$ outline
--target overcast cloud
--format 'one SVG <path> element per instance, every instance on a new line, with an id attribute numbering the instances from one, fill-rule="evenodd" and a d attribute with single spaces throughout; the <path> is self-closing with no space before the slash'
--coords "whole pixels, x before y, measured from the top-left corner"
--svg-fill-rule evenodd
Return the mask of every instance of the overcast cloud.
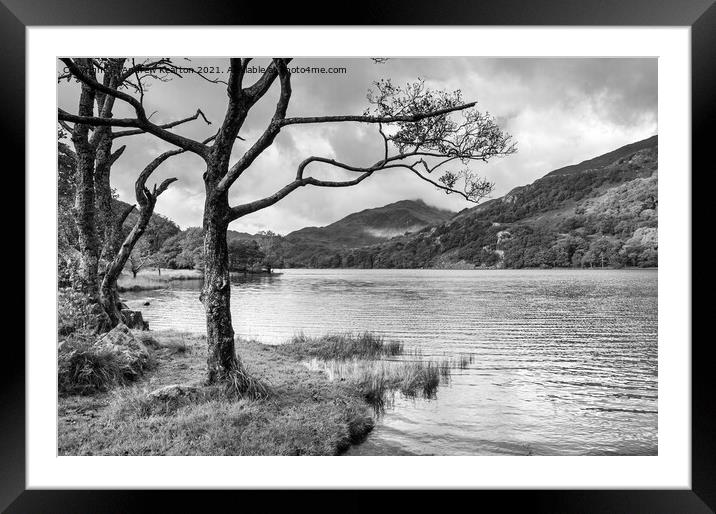
<path id="1" fill-rule="evenodd" d="M 293 74 L 293 96 L 287 115 L 360 114 L 367 107 L 366 92 L 375 79 L 389 78 L 399 85 L 422 77 L 430 87 L 462 90 L 465 101 L 478 100 L 478 109 L 492 113 L 517 142 L 518 154 L 473 166 L 496 184 L 494 198 L 517 186 L 527 184 L 556 168 L 581 161 L 657 133 L 657 59 L 625 59 L 449 58 L 431 59 L 391 59 L 379 65 L 368 59 L 294 59 L 292 66 L 346 67 L 347 74 Z M 301 227 L 327 225 L 350 213 L 404 199 L 422 199 L 428 203 L 456 211 L 473 205 L 453 195 L 448 196 L 403 171 L 377 174 L 355 187 L 338 189 L 302 188 L 272 207 L 233 222 L 230 229 L 252 232 L 268 229 L 284 234 Z M 369 164 L 380 158 L 382 145 L 375 126 L 344 123 L 285 127 L 273 144 L 231 188 L 231 204 L 253 200 L 272 193 L 292 179 L 299 162 L 310 155 L 329 156 L 351 164 Z M 153 83 L 145 95 L 146 112 L 155 112 L 151 121 L 161 123 L 185 117 L 201 108 L 213 126 L 196 120 L 175 130 L 198 140 L 212 135 L 223 118 L 226 101 L 225 87 L 188 75 L 182 79 Z M 153 173 L 155 182 L 171 176 L 179 179 L 159 200 L 155 211 L 170 217 L 183 228 L 201 225 L 203 206 L 202 160 L 188 154 L 175 157 Z M 145 134 L 116 141 L 128 147 L 113 169 L 112 182 L 122 199 L 134 204 L 133 185 L 139 170 L 171 145 Z M 240 134 L 246 141 L 237 141 L 234 151 L 237 158 L 261 133 L 272 114 L 279 89 L 278 85 L 253 109 Z M 59 88 L 59 107 L 76 114 L 78 85 L 62 83 Z M 226 60 L 193 59 L 191 65 L 226 66 Z M 313 176 L 342 177 L 334 169 L 311 168 Z M 129 116 L 133 113 L 119 102 L 114 117 Z M 269 61 L 257 59 L 254 63 L 266 65 Z"/>

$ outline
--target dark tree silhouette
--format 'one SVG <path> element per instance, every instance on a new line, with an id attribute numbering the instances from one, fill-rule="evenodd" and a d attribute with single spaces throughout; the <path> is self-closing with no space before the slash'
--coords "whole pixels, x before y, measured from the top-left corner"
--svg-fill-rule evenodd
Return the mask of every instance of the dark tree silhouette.
<path id="1" fill-rule="evenodd" d="M 378 81 L 368 97 L 370 106 L 363 114 L 302 117 L 286 116 L 292 95 L 290 59 L 274 58 L 260 78 L 251 85 L 244 84 L 249 58 L 232 58 L 226 87 L 228 99 L 224 118 L 210 145 L 179 135 L 153 123 L 148 118 L 141 99 L 96 80 L 78 63 L 70 59 L 62 59 L 70 73 L 95 93 L 112 96 L 131 105 L 136 115 L 132 118 L 105 118 L 92 116 L 83 110 L 76 116 L 60 110 L 59 119 L 82 126 L 105 126 L 124 127 L 149 133 L 201 157 L 206 165 L 203 175 L 206 194 L 203 220 L 204 236 L 204 284 L 201 296 L 207 319 L 208 360 L 207 383 L 226 380 L 241 393 L 246 384 L 241 362 L 235 351 L 230 305 L 229 259 L 227 245 L 227 228 L 232 221 L 275 204 L 297 189 L 308 186 L 330 188 L 355 186 L 375 174 L 402 169 L 448 193 L 456 193 L 475 203 L 491 192 L 492 184 L 474 174 L 467 166 L 470 162 L 487 161 L 496 156 L 511 154 L 516 150 L 508 135 L 501 130 L 492 117 L 474 109 L 476 102 L 463 102 L 460 92 L 432 91 L 421 81 L 400 88 L 387 80 Z M 268 197 L 240 205 L 229 205 L 229 189 L 266 149 L 270 147 L 282 129 L 298 125 L 349 122 L 373 124 L 383 143 L 383 152 L 371 166 L 362 167 L 319 156 L 308 157 L 299 164 L 293 179 Z M 273 115 L 264 131 L 234 163 L 230 162 L 233 148 L 249 112 L 266 94 L 277 81 L 280 89 Z M 346 180 L 322 180 L 309 175 L 306 170 L 316 163 L 331 166 L 354 174 L 354 178 Z M 462 119 L 453 119 L 451 114 L 462 112 Z M 451 165 L 461 165 L 456 169 L 449 169 Z"/>

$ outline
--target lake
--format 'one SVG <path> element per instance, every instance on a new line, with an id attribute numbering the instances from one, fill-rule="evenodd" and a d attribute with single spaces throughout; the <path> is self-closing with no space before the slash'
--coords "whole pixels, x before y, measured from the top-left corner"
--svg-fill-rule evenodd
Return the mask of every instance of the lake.
<path id="1" fill-rule="evenodd" d="M 325 270 L 286 270 L 280 275 L 236 279 L 232 286 L 232 316 L 237 335 L 279 345 L 295 334 L 319 335 L 331 332 L 372 331 L 421 351 L 426 358 L 474 354 L 474 362 L 465 369 L 454 371 L 449 385 L 441 385 L 434 400 L 396 398 L 394 405 L 381 416 L 376 427 L 364 443 L 349 450 L 348 455 L 657 455 L 657 270 Z M 203 308 L 199 301 L 199 282 L 173 282 L 169 289 L 122 294 L 131 308 L 140 309 L 151 328 L 205 332 Z"/>

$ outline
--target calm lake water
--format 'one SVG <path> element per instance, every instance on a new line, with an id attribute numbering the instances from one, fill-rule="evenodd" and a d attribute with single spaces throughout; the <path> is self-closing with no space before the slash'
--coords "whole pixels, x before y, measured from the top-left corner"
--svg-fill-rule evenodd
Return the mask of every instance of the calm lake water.
<path id="1" fill-rule="evenodd" d="M 236 281 L 232 290 L 232 316 L 237 335 L 277 345 L 299 332 L 311 335 L 349 331 L 372 331 L 420 350 L 426 358 L 474 353 L 475 361 L 463 370 L 455 370 L 449 385 L 441 385 L 434 400 L 396 398 L 395 405 L 384 414 L 367 440 L 348 453 L 352 455 L 443 455 L 657 455 L 657 270 L 496 270 L 464 271 L 442 270 L 285 270 L 284 274 Z M 204 316 L 197 282 L 174 282 L 170 289 L 123 294 L 131 308 L 140 308 L 152 328 L 205 332 Z"/>

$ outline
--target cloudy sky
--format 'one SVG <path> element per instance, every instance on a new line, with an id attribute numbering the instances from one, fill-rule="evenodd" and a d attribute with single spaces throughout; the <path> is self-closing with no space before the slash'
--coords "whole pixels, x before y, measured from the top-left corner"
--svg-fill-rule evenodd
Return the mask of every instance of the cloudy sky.
<path id="1" fill-rule="evenodd" d="M 367 107 L 366 92 L 376 79 L 387 78 L 400 85 L 422 77 L 431 88 L 461 90 L 466 101 L 478 101 L 477 109 L 490 112 L 517 143 L 517 154 L 472 166 L 475 171 L 495 182 L 494 198 L 517 186 L 527 184 L 556 168 L 581 161 L 657 133 L 657 59 L 493 58 L 472 58 L 390 59 L 380 65 L 368 59 L 294 59 L 292 66 L 346 67 L 347 74 L 293 74 L 293 93 L 288 116 L 359 114 Z M 430 204 L 456 211 L 473 205 L 454 195 L 448 196 L 403 170 L 395 170 L 376 174 L 356 187 L 336 189 L 303 187 L 274 206 L 233 222 L 230 229 L 252 232 L 268 229 L 284 234 L 302 227 L 327 225 L 351 213 L 405 199 L 421 199 Z M 332 158 L 363 166 L 381 158 L 382 143 L 375 126 L 350 123 L 286 126 L 273 144 L 231 188 L 232 205 L 267 196 L 292 180 L 298 163 L 312 154 Z M 214 124 L 210 127 L 198 120 L 174 129 L 181 134 L 201 140 L 213 134 L 223 118 L 227 100 L 224 84 L 211 84 L 195 76 L 187 75 L 181 79 L 153 83 L 144 96 L 146 109 L 156 124 L 192 115 L 199 107 Z M 171 176 L 179 179 L 160 197 L 156 209 L 184 228 L 201 225 L 203 206 L 202 160 L 186 153 L 166 162 L 152 175 L 157 182 Z M 148 135 L 119 139 L 116 144 L 127 144 L 127 149 L 112 171 L 112 183 L 123 200 L 134 203 L 132 184 L 143 167 L 171 145 Z M 278 83 L 254 109 L 240 132 L 246 142 L 238 141 L 233 151 L 236 159 L 260 135 L 272 114 L 278 94 Z M 59 107 L 77 113 L 78 85 L 61 82 L 58 91 Z M 190 65 L 227 67 L 226 60 L 192 59 Z M 311 174 L 322 178 L 343 177 L 333 170 L 315 167 Z M 119 102 L 114 117 L 131 116 L 132 112 Z M 267 65 L 269 60 L 256 59 L 255 65 Z M 258 78 L 258 74 L 248 76 L 246 82 Z"/>

